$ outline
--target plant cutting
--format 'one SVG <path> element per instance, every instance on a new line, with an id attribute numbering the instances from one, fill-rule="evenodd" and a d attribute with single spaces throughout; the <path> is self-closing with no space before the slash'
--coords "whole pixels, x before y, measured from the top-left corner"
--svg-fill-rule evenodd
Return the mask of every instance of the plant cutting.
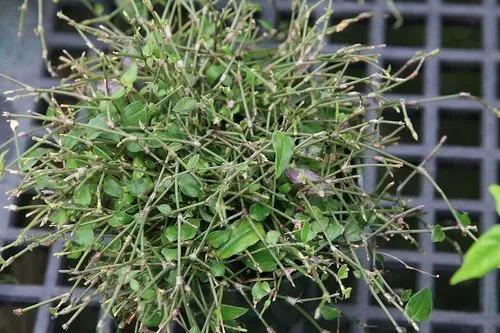
<path id="1" fill-rule="evenodd" d="M 0 253 L 23 244 L 25 249 L 8 258 L 1 259 L 2 269 L 33 248 L 64 242 L 60 255 L 77 262 L 68 272 L 74 284 L 68 292 L 27 308 L 16 310 L 16 315 L 50 303 L 52 316 L 71 314 L 63 328 L 69 329 L 80 312 L 94 300 L 100 301 L 105 312 L 97 327 L 102 331 L 106 317 L 112 317 L 121 328 L 130 327 L 136 332 L 172 332 L 175 328 L 190 332 L 244 332 L 249 319 L 259 323 L 261 331 L 278 332 L 268 314 L 274 306 L 288 307 L 304 316 L 315 330 L 326 333 L 332 322 L 348 319 L 338 305 L 351 297 L 350 277 L 365 284 L 398 333 L 427 320 L 432 309 L 432 296 L 428 287 L 418 291 L 393 289 L 386 281 L 383 262 L 389 255 L 379 249 L 378 243 L 401 237 L 413 243 L 415 233 L 427 232 L 436 241 L 442 241 L 447 230 L 461 230 L 466 236 L 475 237 L 467 215 L 456 210 L 425 169 L 427 159 L 417 166 L 387 152 L 402 130 L 418 138 L 405 108 L 431 100 L 391 100 L 383 94 L 415 78 L 425 60 L 436 52 L 415 54 L 401 69 L 381 68 L 376 47 L 356 44 L 327 53 L 323 49 L 325 39 L 370 16 L 364 13 L 331 26 L 332 4 L 294 1 L 291 21 L 285 29 L 275 30 L 267 22 L 258 20 L 259 5 L 244 1 L 227 2 L 186 0 L 158 1 L 120 1 L 117 10 L 100 17 L 100 8 L 89 4 L 98 16 L 79 23 L 62 13 L 57 14 L 84 38 L 89 51 L 79 57 L 63 56 L 61 67 L 72 71 L 56 88 L 41 89 L 14 80 L 21 88 L 6 92 L 10 99 L 36 96 L 49 104 L 47 114 L 5 114 L 17 139 L 18 120 L 33 120 L 42 124 L 30 147 L 10 162 L 2 161 L 2 171 L 22 176 L 19 186 L 10 192 L 12 198 L 31 191 L 40 204 L 23 207 L 12 205 L 8 209 L 31 215 L 31 222 L 13 243 L 0 248 Z M 409 180 L 418 174 L 434 185 L 457 221 L 456 226 L 413 229 L 407 221 L 422 214 L 422 206 L 410 206 L 401 194 Z M 374 167 L 381 175 L 380 182 L 370 189 L 363 183 L 363 173 Z M 317 287 L 318 296 L 302 297 L 297 285 L 305 280 Z M 374 74 L 358 77 L 351 70 L 358 63 L 366 64 Z M 412 172 L 396 187 L 393 174 L 403 167 Z M 384 120 L 383 112 L 392 109 L 401 114 L 401 121 Z M 394 319 L 388 307 L 394 307 L 406 321 L 405 326 Z M 36 236 L 29 232 L 42 225 L 51 232 Z M 312 23 L 311 12 L 322 6 L 324 14 Z M 381 128 L 392 128 L 389 135 L 381 135 Z M 61 97 L 71 97 L 75 102 L 60 102 Z M 429 156 L 433 157 L 443 140 Z"/>

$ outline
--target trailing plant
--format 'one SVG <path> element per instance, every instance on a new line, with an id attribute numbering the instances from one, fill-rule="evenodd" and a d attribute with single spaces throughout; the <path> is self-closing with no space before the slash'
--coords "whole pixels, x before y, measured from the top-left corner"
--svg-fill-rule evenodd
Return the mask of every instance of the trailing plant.
<path id="1" fill-rule="evenodd" d="M 9 193 L 13 197 L 33 191 L 39 204 L 9 209 L 31 215 L 31 222 L 13 243 L 0 248 L 0 252 L 25 244 L 27 248 L 1 261 L 3 269 L 28 250 L 62 241 L 64 246 L 57 255 L 77 261 L 67 272 L 74 283 L 69 292 L 28 308 L 15 310 L 17 314 L 50 303 L 52 315 L 72 314 L 64 328 L 68 329 L 78 314 L 95 299 L 101 300 L 105 315 L 97 327 L 102 330 L 105 317 L 111 316 L 123 327 L 131 324 L 135 331 L 171 332 L 173 323 L 189 332 L 219 332 L 244 331 L 245 318 L 256 318 L 269 333 L 275 331 L 267 312 L 276 304 L 290 307 L 306 317 L 317 331 L 325 332 L 323 320 L 345 320 L 337 304 L 351 298 L 350 277 L 365 283 L 398 332 L 404 331 L 387 307 L 395 307 L 413 328 L 427 319 L 433 306 L 430 289 L 418 291 L 392 289 L 384 277 L 383 259 L 400 260 L 379 249 L 379 243 L 401 238 L 415 244 L 414 233 L 428 232 L 438 242 L 446 230 L 457 229 L 472 237 L 473 226 L 466 224 L 467 216 L 455 210 L 424 167 L 440 146 L 418 166 L 388 153 L 386 148 L 398 142 L 398 132 L 409 131 L 418 139 L 405 108 L 430 100 L 389 100 L 384 93 L 416 77 L 425 59 L 436 52 L 415 54 L 401 69 L 380 68 L 377 47 L 356 44 L 328 52 L 323 51 L 325 39 L 370 16 L 365 13 L 331 26 L 332 3 L 307 4 L 294 0 L 291 22 L 285 30 L 275 30 L 266 22 L 256 19 L 260 7 L 245 1 L 199 1 L 191 0 L 151 1 L 121 1 L 114 12 L 78 23 L 61 13 L 57 14 L 85 39 L 89 52 L 75 58 L 66 53 L 59 69 L 70 69 L 72 74 L 52 89 L 40 89 L 14 80 L 21 88 L 7 92 L 11 99 L 36 96 L 49 104 L 47 114 L 3 114 L 10 119 L 16 141 L 18 119 L 28 119 L 42 124 L 30 147 L 2 169 L 22 176 L 20 185 Z M 458 225 L 437 229 L 425 225 L 415 230 L 408 221 L 421 215 L 422 206 L 411 206 L 400 195 L 409 180 L 418 174 L 432 183 L 449 207 Z M 301 280 L 311 281 L 319 292 L 315 297 L 304 297 L 294 287 Z M 373 167 L 381 176 L 379 184 L 364 184 L 363 174 Z M 402 167 L 412 170 L 394 191 L 394 173 Z M 382 111 L 391 109 L 401 113 L 401 121 L 384 120 Z M 364 63 L 373 75 L 355 76 L 353 67 Z M 311 23 L 310 11 L 323 5 L 324 15 Z M 42 225 L 51 232 L 35 236 L 29 231 Z M 73 98 L 75 102 L 60 102 L 61 98 Z M 381 127 L 393 129 L 382 136 Z"/>

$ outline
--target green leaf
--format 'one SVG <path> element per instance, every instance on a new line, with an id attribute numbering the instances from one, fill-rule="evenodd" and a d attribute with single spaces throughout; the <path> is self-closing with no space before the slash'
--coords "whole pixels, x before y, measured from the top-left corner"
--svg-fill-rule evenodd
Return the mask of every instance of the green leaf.
<path id="1" fill-rule="evenodd" d="M 312 238 L 315 236 L 312 231 L 310 223 L 308 221 L 304 221 L 302 224 L 302 226 L 300 232 L 300 239 L 303 243 L 307 243 L 310 239 L 311 240 L 310 236 L 312 236 Z"/>
<path id="2" fill-rule="evenodd" d="M 141 288 L 141 287 L 138 281 L 134 279 L 131 279 L 129 283 L 131 290 L 132 290 L 136 292 L 140 290 Z"/>
<path id="3" fill-rule="evenodd" d="M 143 299 L 149 301 L 155 300 L 156 298 L 156 293 L 155 289 L 151 288 L 150 289 L 146 289 L 146 290 L 142 292 L 141 297 Z"/>
<path id="4" fill-rule="evenodd" d="M 193 98 L 189 97 L 185 97 L 183 98 L 177 102 L 173 109 L 174 114 L 175 113 L 187 113 L 193 110 L 197 107 L 197 103 L 196 102 Z"/>
<path id="5" fill-rule="evenodd" d="M 344 230 L 344 236 L 348 242 L 353 243 L 361 241 L 361 235 L 362 231 L 357 221 L 353 218 L 352 217 L 347 223 Z"/>
<path id="6" fill-rule="evenodd" d="M 137 156 L 133 158 L 132 166 L 134 167 L 133 176 L 134 179 L 140 179 L 144 176 L 144 172 L 146 169 L 144 160 L 140 157 L 137 157 Z"/>
<path id="7" fill-rule="evenodd" d="M 292 187 L 290 183 L 286 183 L 278 187 L 278 191 L 281 193 L 286 194 L 290 192 L 292 188 Z"/>
<path id="8" fill-rule="evenodd" d="M 343 226 L 337 222 L 334 221 L 329 223 L 325 231 L 325 235 L 328 240 L 332 241 L 341 236 L 344 230 Z"/>
<path id="9" fill-rule="evenodd" d="M 244 260 L 245 265 L 250 268 L 256 271 L 265 272 L 271 272 L 276 271 L 277 263 L 272 254 L 270 250 L 265 248 L 263 242 L 259 242 L 248 249 L 252 254 L 252 258 L 246 257 Z"/>
<path id="10" fill-rule="evenodd" d="M 200 219 L 189 219 L 181 223 L 180 232 L 181 230 L 180 240 L 183 241 L 188 240 L 194 238 L 199 228 L 200 224 Z M 176 242 L 178 239 L 178 224 L 173 224 L 175 225 L 170 226 L 165 229 L 165 235 L 167 239 L 171 242 Z"/>
<path id="11" fill-rule="evenodd" d="M 282 175 L 288 166 L 292 157 L 294 148 L 294 142 L 292 138 L 281 132 L 275 132 L 272 136 L 272 143 L 275 153 L 275 170 L 276 178 Z"/>
<path id="12" fill-rule="evenodd" d="M 221 316 L 224 321 L 227 321 L 234 320 L 245 314 L 248 310 L 248 309 L 240 307 L 233 306 L 231 305 L 221 304 L 220 309 Z"/>
<path id="13" fill-rule="evenodd" d="M 107 123 L 107 118 L 105 114 L 100 114 L 95 117 L 90 119 L 87 124 L 87 125 L 92 126 L 92 128 L 88 127 L 84 129 L 86 139 L 93 140 L 95 139 L 101 135 L 102 131 L 108 128 Z"/>
<path id="14" fill-rule="evenodd" d="M 126 92 L 124 87 L 120 85 L 113 93 L 111 96 L 111 99 L 116 100 L 117 100 L 123 97 L 126 93 Z"/>
<path id="15" fill-rule="evenodd" d="M 216 29 L 216 25 L 213 21 L 213 20 L 208 19 L 204 19 L 203 21 L 202 28 L 203 35 L 209 39 L 211 39 L 210 36 L 215 33 Z"/>
<path id="16" fill-rule="evenodd" d="M 144 104 L 140 101 L 134 101 L 128 105 L 123 109 L 121 118 L 123 126 L 138 127 L 140 123 L 147 125 L 149 121 L 149 117 L 146 109 Z"/>
<path id="17" fill-rule="evenodd" d="M 459 270 L 451 277 L 451 284 L 453 285 L 470 279 L 479 278 L 485 275 L 492 270 L 500 267 L 500 225 L 496 225 L 491 228 L 478 239 L 469 249 L 465 255 L 463 263 Z"/>
<path id="18" fill-rule="evenodd" d="M 154 188 L 154 183 L 150 177 L 147 176 L 140 179 L 132 179 L 128 185 L 127 188 L 130 194 L 137 197 L 145 194 Z"/>
<path id="19" fill-rule="evenodd" d="M 137 78 L 138 67 L 136 62 L 132 62 L 132 63 L 125 73 L 121 76 L 121 81 L 125 87 L 132 88 L 133 85 Z"/>
<path id="20" fill-rule="evenodd" d="M 178 257 L 177 249 L 175 248 L 162 248 L 161 253 L 166 259 L 172 261 L 177 259 Z"/>
<path id="21" fill-rule="evenodd" d="M 254 302 L 256 303 L 266 296 L 271 292 L 271 288 L 268 282 L 266 281 L 260 281 L 256 283 L 255 283 L 251 291 Z"/>
<path id="22" fill-rule="evenodd" d="M 459 222 L 460 223 L 462 227 L 466 227 L 470 226 L 472 222 L 471 221 L 469 214 L 467 212 L 463 212 L 461 213 L 457 213 L 458 218 Z"/>
<path id="23" fill-rule="evenodd" d="M 197 181 L 195 177 L 190 174 L 182 174 L 177 178 L 179 187 L 182 193 L 190 197 L 194 197 L 195 198 L 203 196 L 204 193 L 202 188 L 198 181 Z"/>
<path id="24" fill-rule="evenodd" d="M 123 190 L 121 185 L 114 179 L 110 177 L 106 177 L 104 181 L 103 182 L 103 189 L 106 194 L 110 196 L 118 198 L 121 197 Z"/>
<path id="25" fill-rule="evenodd" d="M 500 215 L 500 185 L 496 184 L 494 184 L 489 186 L 489 191 L 495 201 L 497 214 Z"/>
<path id="26" fill-rule="evenodd" d="M 164 315 L 164 313 L 160 310 L 156 310 L 145 314 L 147 315 L 146 316 L 143 321 L 145 325 L 149 328 L 156 329 L 161 323 L 163 319 Z"/>
<path id="27" fill-rule="evenodd" d="M 163 215 L 168 216 L 171 214 L 172 210 L 171 206 L 167 204 L 162 204 L 158 206 L 157 207 L 157 208 Z"/>
<path id="28" fill-rule="evenodd" d="M 273 29 L 273 25 L 268 21 L 267 20 L 259 19 L 258 21 L 260 25 L 264 30 L 269 32 L 270 31 Z"/>
<path id="29" fill-rule="evenodd" d="M 64 224 L 68 219 L 68 215 L 66 210 L 62 209 L 58 209 L 51 213 L 51 214 L 49 217 L 49 221 L 55 224 Z"/>
<path id="30" fill-rule="evenodd" d="M 119 252 L 121 249 L 123 244 L 121 240 L 121 238 L 116 238 L 109 241 L 111 242 L 106 245 L 109 245 L 108 249 L 113 252 Z"/>
<path id="31" fill-rule="evenodd" d="M 214 231 L 208 234 L 207 239 L 207 241 L 210 246 L 214 248 L 218 248 L 225 244 L 229 239 L 230 237 L 230 232 L 227 230 L 217 230 L 219 231 Z"/>
<path id="32" fill-rule="evenodd" d="M 122 209 L 130 204 L 135 201 L 135 198 L 131 194 L 127 192 L 123 192 L 122 196 L 114 201 L 113 206 L 114 210 L 117 211 L 122 210 Z"/>
<path id="33" fill-rule="evenodd" d="M 441 225 L 438 224 L 434 226 L 431 236 L 432 242 L 442 242 L 444 241 L 446 237 L 445 234 L 442 229 Z"/>
<path id="34" fill-rule="evenodd" d="M 50 150 L 46 148 L 40 147 L 38 147 L 21 157 L 20 162 L 20 169 L 23 171 L 28 171 L 39 161 L 42 156 L 50 152 Z"/>
<path id="35" fill-rule="evenodd" d="M 75 229 L 74 236 L 76 243 L 83 246 L 88 246 L 92 244 L 94 240 L 94 232 L 91 225 L 84 225 L 86 226 L 82 226 Z"/>
<path id="36" fill-rule="evenodd" d="M 408 289 L 404 290 L 401 294 L 401 299 L 403 302 L 407 302 L 411 297 L 412 293 L 412 290 L 411 289 Z"/>
<path id="37" fill-rule="evenodd" d="M 114 213 L 112 217 L 107 221 L 109 225 L 116 228 L 121 226 L 126 225 L 133 221 L 134 217 L 130 215 L 123 211 L 119 211 L 119 212 Z"/>
<path id="38" fill-rule="evenodd" d="M 199 154 L 195 154 L 190 158 L 186 164 L 189 169 L 191 170 L 195 170 L 199 160 Z"/>
<path id="39" fill-rule="evenodd" d="M 334 320 L 338 318 L 341 313 L 341 311 L 334 307 L 324 305 L 320 307 L 320 312 L 322 317 L 327 320 Z"/>
<path id="40" fill-rule="evenodd" d="M 412 296 L 407 303 L 405 307 L 405 311 L 408 316 L 413 320 L 420 322 L 427 320 L 432 310 L 433 306 L 432 294 L 430 288 L 425 288 L 420 291 Z"/>
<path id="41" fill-rule="evenodd" d="M 346 279 L 348 276 L 349 269 L 347 265 L 345 264 L 343 264 L 340 268 L 337 274 L 339 279 L 342 280 L 342 279 Z"/>
<path id="42" fill-rule="evenodd" d="M 87 207 L 91 204 L 92 200 L 92 186 L 89 182 L 84 182 L 79 185 L 76 188 L 73 194 L 73 200 L 76 205 L 81 206 Z"/>
<path id="43" fill-rule="evenodd" d="M 251 224 L 253 222 L 246 220 L 240 220 L 240 223 L 233 229 L 228 242 L 221 247 L 217 251 L 217 256 L 222 259 L 225 259 L 238 254 L 242 252 L 259 241 L 260 240 L 259 235 L 264 238 L 265 232 L 263 226 L 259 223 L 254 223 L 257 233 L 254 229 Z"/>
<path id="44" fill-rule="evenodd" d="M 250 216 L 253 220 L 258 221 L 264 221 L 266 218 L 271 212 L 271 208 L 260 203 L 255 203 L 257 204 L 252 204 L 250 207 Z"/>
<path id="45" fill-rule="evenodd" d="M 147 41 L 142 50 L 143 54 L 147 57 L 151 57 L 153 54 L 155 50 L 155 45 L 154 40 L 151 39 Z"/>
<path id="46" fill-rule="evenodd" d="M 267 232 L 266 237 L 266 243 L 272 245 L 273 245 L 277 244 L 280 236 L 280 234 L 279 232 L 274 230 L 271 230 Z"/>
<path id="47" fill-rule="evenodd" d="M 219 262 L 216 262 L 212 264 L 211 269 L 212 274 L 216 277 L 221 277 L 225 275 L 225 266 L 223 263 Z"/>
<path id="48" fill-rule="evenodd" d="M 205 74 L 210 85 L 213 85 L 219 78 L 224 72 L 224 67 L 221 67 L 223 66 L 212 64 L 214 65 L 210 65 L 205 72 Z"/>

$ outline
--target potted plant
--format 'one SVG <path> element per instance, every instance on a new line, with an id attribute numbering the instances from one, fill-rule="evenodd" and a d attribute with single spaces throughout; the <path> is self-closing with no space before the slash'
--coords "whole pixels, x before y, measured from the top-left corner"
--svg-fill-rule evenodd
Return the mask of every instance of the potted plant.
<path id="1" fill-rule="evenodd" d="M 51 315 L 72 314 L 65 329 L 93 299 L 100 298 L 105 313 L 97 328 L 102 329 L 105 317 L 112 316 L 121 327 L 132 326 L 135 332 L 170 332 L 176 327 L 188 332 L 236 332 L 258 322 L 258 330 L 279 331 L 268 314 L 273 307 L 287 307 L 304 316 L 315 330 L 327 333 L 328 321 L 343 321 L 345 317 L 337 305 L 350 298 L 352 290 L 345 282 L 352 277 L 366 284 L 398 333 L 404 330 L 387 308 L 393 305 L 413 328 L 428 318 L 432 308 L 431 290 L 393 290 L 386 281 L 377 242 L 402 237 L 410 242 L 414 233 L 428 232 L 436 242 L 444 238 L 445 227 L 414 229 L 406 222 L 422 213 L 422 206 L 412 207 L 399 195 L 409 179 L 418 174 L 429 180 L 447 203 L 458 225 L 450 227 L 474 238 L 467 214 L 456 211 L 422 165 L 415 165 L 388 153 L 386 148 L 397 142 L 397 132 L 407 130 L 418 139 L 405 108 L 421 101 L 389 100 L 384 93 L 415 78 L 424 60 L 435 53 L 418 53 L 404 66 L 414 68 L 409 75 L 379 67 L 376 47 L 356 44 L 327 53 L 323 52 L 324 38 L 370 16 L 363 14 L 330 27 L 331 3 L 326 3 L 324 14 L 312 23 L 309 16 L 313 8 L 294 0 L 290 26 L 278 31 L 256 17 L 260 7 L 244 1 L 229 1 L 224 4 L 213 1 L 175 0 L 163 5 L 147 1 L 122 1 L 117 11 L 82 22 L 57 14 L 83 36 L 90 51 L 78 58 L 64 57 L 64 65 L 73 72 L 53 89 L 38 89 L 22 83 L 19 90 L 8 92 L 12 98 L 35 95 L 50 104 L 47 114 L 6 114 L 16 138 L 19 118 L 40 121 L 45 131 L 33 138 L 33 146 L 9 163 L 2 161 L 2 170 L 23 176 L 20 185 L 9 194 L 14 197 L 32 189 L 42 204 L 26 208 L 10 205 L 11 211 L 27 210 L 34 219 L 13 243 L 0 248 L 0 252 L 25 243 L 26 249 L 11 257 L 1 259 L 2 269 L 10 265 L 16 258 L 35 247 L 65 242 L 60 255 L 78 261 L 71 273 L 74 285 L 68 292 L 26 309 L 15 310 L 18 315 L 41 305 L 51 304 Z M 362 178 L 367 168 L 379 169 L 383 178 L 375 188 L 367 189 Z M 412 171 L 393 193 L 393 173 L 403 167 Z M 307 280 L 319 290 L 315 297 L 303 297 L 297 286 Z M 353 65 L 366 63 L 374 73 L 360 78 L 350 72 Z M 389 108 L 401 113 L 401 121 L 384 120 L 382 113 Z M 35 226 L 49 226 L 50 233 L 34 237 L 28 232 Z M 57 102 L 63 95 L 77 100 L 71 104 Z M 380 135 L 381 127 L 393 129 L 389 135 Z"/>

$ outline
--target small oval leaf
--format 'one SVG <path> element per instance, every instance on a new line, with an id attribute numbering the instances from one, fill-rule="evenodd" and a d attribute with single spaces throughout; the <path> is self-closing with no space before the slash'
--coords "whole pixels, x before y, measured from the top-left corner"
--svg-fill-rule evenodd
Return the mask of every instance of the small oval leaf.
<path id="1" fill-rule="evenodd" d="M 194 197 L 194 198 L 203 196 L 204 193 L 202 188 L 198 181 L 197 181 L 195 177 L 190 174 L 183 174 L 178 177 L 178 184 L 181 191 L 185 195 L 190 197 Z"/>
<path id="2" fill-rule="evenodd" d="M 275 132 L 272 136 L 272 144 L 275 151 L 275 173 L 277 178 L 282 175 L 288 166 L 292 157 L 294 148 L 294 142 L 292 138 L 281 132 Z"/>
<path id="3" fill-rule="evenodd" d="M 191 111 L 195 109 L 197 105 L 196 101 L 193 98 L 189 97 L 185 97 L 183 98 L 177 102 L 173 109 L 174 114 L 175 113 L 186 113 Z"/>
<path id="4" fill-rule="evenodd" d="M 425 288 L 420 291 L 412 296 L 409 300 L 405 307 L 405 311 L 408 316 L 413 320 L 420 322 L 427 320 L 432 310 L 433 306 L 432 294 L 430 288 Z"/>

